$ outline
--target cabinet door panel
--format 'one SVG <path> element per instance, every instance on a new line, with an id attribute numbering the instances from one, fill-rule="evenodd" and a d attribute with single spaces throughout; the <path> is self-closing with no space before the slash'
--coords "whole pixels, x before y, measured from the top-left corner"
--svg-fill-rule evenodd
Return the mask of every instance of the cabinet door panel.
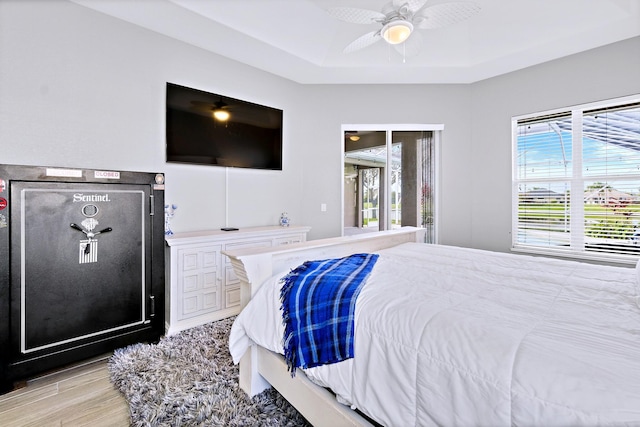
<path id="1" fill-rule="evenodd" d="M 213 271 L 205 272 L 203 274 L 203 288 L 206 289 L 217 288 L 219 284 L 218 275 L 217 270 Z"/>
<path id="2" fill-rule="evenodd" d="M 225 283 L 226 287 L 238 285 L 240 281 L 239 280 L 232 266 L 226 266 L 225 271 Z"/>
<path id="3" fill-rule="evenodd" d="M 197 252 L 190 252 L 192 251 L 187 252 L 185 251 L 181 253 L 182 263 L 182 271 L 187 271 L 196 270 L 198 267 L 198 256 Z"/>
<path id="4" fill-rule="evenodd" d="M 219 294 L 217 290 L 212 291 L 204 293 L 203 296 L 203 310 L 209 311 L 214 310 L 220 309 Z"/>
<path id="5" fill-rule="evenodd" d="M 240 304 L 240 288 L 236 288 L 238 289 L 231 289 L 227 290 L 226 295 L 226 306 L 227 308 L 237 306 L 241 305 Z"/>
<path id="6" fill-rule="evenodd" d="M 186 293 L 196 291 L 198 288 L 199 283 L 198 276 L 200 276 L 196 273 L 197 274 L 191 274 L 187 276 L 184 276 L 183 281 L 182 292 Z"/>
<path id="7" fill-rule="evenodd" d="M 220 294 L 221 290 L 220 266 L 221 254 L 221 245 L 209 245 L 178 250 L 178 271 L 183 272 L 178 278 L 178 294 L 182 300 L 181 309 L 178 314 L 178 319 L 182 320 L 212 312 L 221 308 Z"/>
<path id="8" fill-rule="evenodd" d="M 186 318 L 192 315 L 198 311 L 198 295 L 193 295 L 191 296 L 183 296 L 182 310 L 181 314 L 181 318 Z"/>
<path id="9" fill-rule="evenodd" d="M 202 264 L 203 268 L 210 268 L 215 267 L 216 269 L 219 263 L 220 251 L 219 247 L 215 249 L 209 249 L 202 251 Z"/>

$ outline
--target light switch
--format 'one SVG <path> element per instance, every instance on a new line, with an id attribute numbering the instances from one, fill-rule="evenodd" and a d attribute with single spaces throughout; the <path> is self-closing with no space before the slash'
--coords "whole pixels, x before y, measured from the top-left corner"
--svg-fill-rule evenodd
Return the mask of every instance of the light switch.
<path id="1" fill-rule="evenodd" d="M 321 212 L 325 212 L 327 211 L 327 207 L 326 203 L 322 203 L 321 206 Z"/>

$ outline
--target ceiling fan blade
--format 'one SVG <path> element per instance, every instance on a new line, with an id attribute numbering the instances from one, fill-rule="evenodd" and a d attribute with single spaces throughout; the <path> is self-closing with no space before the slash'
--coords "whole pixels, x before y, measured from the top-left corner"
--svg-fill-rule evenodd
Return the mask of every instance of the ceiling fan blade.
<path id="1" fill-rule="evenodd" d="M 423 36 L 418 32 L 413 32 L 409 38 L 404 42 L 393 46 L 396 51 L 405 57 L 413 57 L 417 56 L 421 52 L 423 44 Z"/>
<path id="2" fill-rule="evenodd" d="M 424 29 L 431 29 L 440 28 L 452 25 L 467 19 L 476 14 L 481 10 L 480 6 L 473 2 L 463 1 L 458 2 L 451 2 L 438 4 L 426 7 L 420 10 L 414 15 L 413 24 L 419 28 Z"/>
<path id="3" fill-rule="evenodd" d="M 399 9 L 406 4 L 412 13 L 414 13 L 421 9 L 427 2 L 429 0 L 393 0 L 392 5 L 393 3 L 393 7 L 397 10 Z"/>
<path id="4" fill-rule="evenodd" d="M 326 10 L 330 15 L 340 20 L 351 23 L 366 24 L 378 23 L 385 19 L 385 15 L 379 12 L 371 10 L 348 7 L 333 7 Z"/>
<path id="5" fill-rule="evenodd" d="M 358 38 L 345 47 L 343 53 L 351 53 L 358 50 L 362 49 L 371 45 L 382 39 L 380 32 L 377 30 L 368 33 Z"/>

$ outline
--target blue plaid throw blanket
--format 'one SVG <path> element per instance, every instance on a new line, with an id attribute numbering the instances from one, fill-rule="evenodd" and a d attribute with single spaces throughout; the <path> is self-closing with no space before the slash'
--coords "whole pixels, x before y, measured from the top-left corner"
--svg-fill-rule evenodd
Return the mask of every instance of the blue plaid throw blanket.
<path id="1" fill-rule="evenodd" d="M 355 302 L 366 279 L 378 258 L 378 254 L 356 254 L 344 258 L 308 261 L 292 271 L 284 278 L 280 296 L 282 304 L 283 322 L 285 327 L 284 340 L 284 350 L 289 370 L 294 377 L 297 367 L 308 368 L 338 362 L 353 357 Z"/>

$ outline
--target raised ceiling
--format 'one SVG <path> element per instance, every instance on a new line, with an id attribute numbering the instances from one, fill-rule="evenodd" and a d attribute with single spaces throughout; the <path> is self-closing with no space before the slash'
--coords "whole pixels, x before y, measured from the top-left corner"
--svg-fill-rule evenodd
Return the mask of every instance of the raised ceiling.
<path id="1" fill-rule="evenodd" d="M 345 6 L 381 11 L 388 0 L 86 0 L 71 0 L 76 3 L 302 84 L 455 83 L 470 83 L 640 35 L 640 0 L 472 0 L 482 8 L 479 13 L 467 20 L 446 28 L 420 31 L 425 41 L 419 55 L 405 57 L 382 41 L 353 53 L 343 54 L 344 47 L 361 35 L 379 28 L 378 24 L 352 24 L 337 20 L 327 13 L 329 7 Z M 427 4 L 446 3 L 440 0 L 430 0 Z"/>

